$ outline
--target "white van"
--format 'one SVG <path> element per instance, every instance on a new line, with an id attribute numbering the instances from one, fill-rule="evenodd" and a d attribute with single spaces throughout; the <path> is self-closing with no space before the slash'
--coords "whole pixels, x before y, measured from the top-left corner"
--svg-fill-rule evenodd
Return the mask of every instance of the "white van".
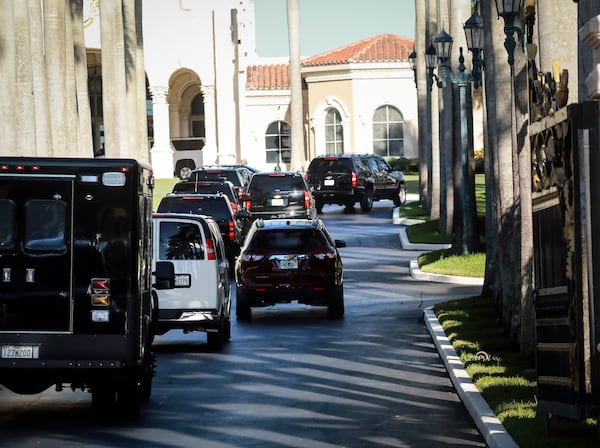
<path id="1" fill-rule="evenodd" d="M 172 213 L 154 213 L 153 218 L 153 259 L 152 264 L 154 295 L 154 334 L 160 335 L 174 329 L 180 329 L 185 332 L 196 331 L 203 331 L 207 333 L 207 342 L 213 348 L 221 348 L 230 338 L 230 312 L 231 308 L 229 267 L 221 234 L 217 223 L 210 216 Z"/>

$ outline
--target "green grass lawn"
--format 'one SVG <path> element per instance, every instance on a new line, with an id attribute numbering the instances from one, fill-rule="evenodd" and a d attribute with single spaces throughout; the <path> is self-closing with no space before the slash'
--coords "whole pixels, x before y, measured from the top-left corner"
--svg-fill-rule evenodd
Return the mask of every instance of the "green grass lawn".
<path id="1" fill-rule="evenodd" d="M 562 447 L 577 448 L 600 446 L 596 422 L 591 419 L 579 422 L 561 421 L 556 425 L 556 435 L 549 435 L 547 429 L 546 416 L 537 414 L 536 378 L 533 360 L 524 358 L 520 355 L 518 346 L 510 341 L 498 323 L 498 319 L 493 300 L 485 297 L 475 297 L 437 304 L 434 311 L 441 325 L 478 390 L 520 448 L 558 448 Z"/>
<path id="2" fill-rule="evenodd" d="M 162 197 L 166 194 L 172 191 L 173 186 L 180 180 L 175 178 L 173 179 L 155 179 L 155 186 L 153 196 L 153 211 L 155 211 Z"/>
<path id="3" fill-rule="evenodd" d="M 561 421 L 557 425 L 557 435 L 548 435 L 546 416 L 537 414 L 536 373 L 533 360 L 524 358 L 520 355 L 518 346 L 506 336 L 498 322 L 498 316 L 492 298 L 475 297 L 437 304 L 434 308 L 437 318 L 477 388 L 520 448 L 579 448 L 600 446 L 596 421 L 591 419 L 580 422 Z M 426 272 L 463 276 L 483 277 L 485 270 L 485 254 L 476 254 L 464 256 L 451 256 L 448 250 L 439 250 L 422 254 L 419 258 L 420 269 Z M 412 203 L 401 207 L 400 216 L 409 218 L 422 219 L 427 222 L 406 227 L 410 242 L 433 243 L 451 243 L 452 237 L 438 232 L 438 220 L 428 220 L 428 214 L 419 203 Z M 485 216 L 485 189 L 483 176 L 476 175 L 476 196 L 478 215 Z M 408 193 L 418 193 L 418 174 L 407 174 Z"/>

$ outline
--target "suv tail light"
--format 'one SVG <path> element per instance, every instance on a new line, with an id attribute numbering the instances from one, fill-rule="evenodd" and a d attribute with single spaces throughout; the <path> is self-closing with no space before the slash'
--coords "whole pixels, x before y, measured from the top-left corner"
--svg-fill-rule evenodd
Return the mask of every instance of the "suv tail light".
<path id="1" fill-rule="evenodd" d="M 307 209 L 310 207 L 311 199 L 311 193 L 307 191 L 304 191 L 304 208 Z"/>
<path id="2" fill-rule="evenodd" d="M 230 241 L 234 241 L 235 239 L 235 224 L 233 220 L 229 220 L 229 239 Z"/>
<path id="3" fill-rule="evenodd" d="M 245 200 L 243 202 L 243 206 L 245 210 L 250 211 L 251 209 L 251 196 L 250 192 L 248 192 L 243 195 Z"/>
<path id="4" fill-rule="evenodd" d="M 351 175 L 351 185 L 353 188 L 357 186 L 357 178 L 358 180 L 357 174 L 356 172 L 352 172 Z"/>
<path id="5" fill-rule="evenodd" d="M 207 260 L 216 260 L 216 254 L 213 241 L 210 237 L 206 239 L 206 244 Z"/>

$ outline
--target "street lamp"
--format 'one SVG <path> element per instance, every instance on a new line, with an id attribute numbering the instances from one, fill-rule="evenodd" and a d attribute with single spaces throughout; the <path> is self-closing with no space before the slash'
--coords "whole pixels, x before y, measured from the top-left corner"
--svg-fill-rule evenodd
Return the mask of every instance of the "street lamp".
<path id="1" fill-rule="evenodd" d="M 462 219 L 463 227 L 462 252 L 466 254 L 475 252 L 478 244 L 476 235 L 474 187 L 474 174 L 471 168 L 470 160 L 472 151 L 470 145 L 467 106 L 467 89 L 472 82 L 475 88 L 480 88 L 484 63 L 481 55 L 483 48 L 483 21 L 479 13 L 475 12 L 463 25 L 468 49 L 473 55 L 473 66 L 471 74 L 467 73 L 464 61 L 463 48 L 459 47 L 459 61 L 458 72 L 453 72 L 449 62 L 454 38 L 443 29 L 434 39 L 439 65 L 439 79 L 437 83 L 438 87 L 446 87 L 448 79 L 458 87 L 460 148 L 462 183 Z"/>
<path id="2" fill-rule="evenodd" d="M 416 61 L 417 55 L 415 50 L 414 47 L 412 52 L 408 57 L 409 63 L 414 75 L 414 80 L 416 87 L 417 85 L 417 80 L 416 65 Z"/>
<path id="3" fill-rule="evenodd" d="M 523 43 L 524 35 L 522 30 L 518 27 L 514 25 L 515 19 L 521 12 L 522 4 L 522 0 L 495 0 L 498 16 L 503 18 L 505 23 L 504 32 L 506 36 L 504 44 L 508 54 L 508 62 L 511 67 L 514 63 L 514 51 L 516 44 L 513 34 L 516 33 L 522 45 Z"/>

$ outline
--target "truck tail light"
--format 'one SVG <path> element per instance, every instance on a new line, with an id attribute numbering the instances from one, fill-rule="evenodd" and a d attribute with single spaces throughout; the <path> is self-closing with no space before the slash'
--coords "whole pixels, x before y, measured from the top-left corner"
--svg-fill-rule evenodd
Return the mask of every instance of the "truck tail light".
<path id="1" fill-rule="evenodd" d="M 92 278 L 90 287 L 91 291 L 91 303 L 92 307 L 106 307 L 110 306 L 111 299 L 110 288 L 110 278 Z M 91 314 L 91 320 L 94 322 L 101 322 L 105 323 L 110 321 L 110 311 L 105 309 L 104 310 L 92 309 Z"/>
<path id="2" fill-rule="evenodd" d="M 233 220 L 229 220 L 229 239 L 230 241 L 234 241 L 235 239 L 235 224 Z"/>
<path id="3" fill-rule="evenodd" d="M 351 185 L 354 189 L 357 185 L 357 174 L 356 172 L 352 172 L 351 175 Z"/>
<path id="4" fill-rule="evenodd" d="M 216 254 L 213 241 L 212 242 L 212 238 L 208 238 L 207 237 L 206 242 L 207 260 L 216 260 Z"/>

